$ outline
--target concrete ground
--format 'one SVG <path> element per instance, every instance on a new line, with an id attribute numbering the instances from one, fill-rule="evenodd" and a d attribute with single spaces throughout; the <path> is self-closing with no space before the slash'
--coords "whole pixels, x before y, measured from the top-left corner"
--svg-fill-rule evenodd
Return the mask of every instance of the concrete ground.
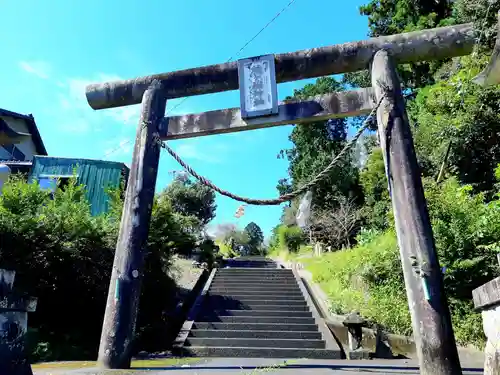
<path id="1" fill-rule="evenodd" d="M 52 369 L 46 368 L 42 370 L 34 369 L 34 375 L 60 375 L 64 374 L 73 375 L 166 375 L 170 374 L 181 375 L 205 375 L 228 374 L 254 375 L 261 374 L 277 374 L 281 375 L 292 374 L 304 375 L 308 374 L 325 375 L 380 375 L 403 374 L 419 374 L 418 367 L 414 360 L 373 360 L 365 361 L 329 360 L 310 360 L 306 359 L 298 360 L 292 359 L 286 360 L 250 358 L 211 358 L 193 361 L 188 364 L 174 367 L 160 367 L 136 368 L 132 370 L 100 370 L 95 368 L 75 369 Z M 482 368 L 464 368 L 463 375 L 483 374 Z"/>

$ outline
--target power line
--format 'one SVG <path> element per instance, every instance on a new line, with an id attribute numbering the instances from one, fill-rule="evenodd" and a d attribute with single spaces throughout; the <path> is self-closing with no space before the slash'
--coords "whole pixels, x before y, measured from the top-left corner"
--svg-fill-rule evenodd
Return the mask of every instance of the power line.
<path id="1" fill-rule="evenodd" d="M 290 0 L 286 6 L 282 8 L 279 12 L 250 39 L 233 55 L 225 62 L 228 63 L 236 57 L 240 55 L 247 46 L 251 43 L 265 30 L 283 13 L 297 0 Z M 131 142 L 130 139 L 125 142 L 121 143 L 119 146 L 112 150 L 105 153 L 105 157 L 109 156 L 118 151 Z M 191 97 L 186 97 L 182 100 L 168 112 L 172 112 Z"/>

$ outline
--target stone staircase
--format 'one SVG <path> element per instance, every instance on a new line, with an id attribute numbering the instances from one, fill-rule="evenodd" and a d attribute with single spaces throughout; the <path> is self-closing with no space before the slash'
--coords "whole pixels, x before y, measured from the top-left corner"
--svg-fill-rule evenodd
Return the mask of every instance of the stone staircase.
<path id="1" fill-rule="evenodd" d="M 181 347 L 184 355 L 203 357 L 250 357 L 273 358 L 341 358 L 341 351 L 323 322 L 319 317 L 309 297 L 305 297 L 305 288 L 298 283 L 292 271 L 287 269 L 279 269 L 275 263 L 263 258 L 240 258 L 229 263 L 230 267 L 216 270 L 210 285 L 198 307 L 195 316 L 191 317 L 191 324 L 188 328 L 184 327 L 184 337 L 176 344 Z"/>

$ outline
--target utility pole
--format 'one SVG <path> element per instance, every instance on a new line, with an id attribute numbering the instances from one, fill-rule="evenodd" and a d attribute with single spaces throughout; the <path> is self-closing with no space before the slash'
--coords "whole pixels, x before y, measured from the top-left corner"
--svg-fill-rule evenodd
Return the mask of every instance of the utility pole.
<path id="1" fill-rule="evenodd" d="M 378 132 L 383 153 L 389 187 L 394 213 L 396 229 L 413 328 L 413 332 L 419 359 L 420 375 L 458 375 L 462 374 L 448 306 L 444 291 L 442 275 L 438 260 L 431 226 L 411 132 L 395 64 L 387 51 L 381 50 L 375 53 L 372 63 L 372 83 L 378 101 L 385 96 L 377 112 Z"/>
<path id="2" fill-rule="evenodd" d="M 137 130 L 132 162 L 122 215 L 106 307 L 100 344 L 98 362 L 101 367 L 115 369 L 125 369 L 130 368 L 132 342 L 134 337 L 143 271 L 145 247 L 148 236 L 160 155 L 159 134 L 159 128 L 165 112 L 166 103 L 161 85 L 158 81 L 153 81 L 143 96 L 142 106 L 139 125 Z"/>

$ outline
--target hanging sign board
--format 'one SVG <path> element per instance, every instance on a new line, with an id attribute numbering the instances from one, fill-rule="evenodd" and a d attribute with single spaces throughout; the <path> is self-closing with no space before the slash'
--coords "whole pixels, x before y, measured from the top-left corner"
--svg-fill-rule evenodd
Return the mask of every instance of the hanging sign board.
<path id="1" fill-rule="evenodd" d="M 266 55 L 262 56 L 238 60 L 238 69 L 240 94 L 241 112 L 242 119 L 259 117 L 278 114 L 277 85 L 276 81 L 274 55 Z"/>

